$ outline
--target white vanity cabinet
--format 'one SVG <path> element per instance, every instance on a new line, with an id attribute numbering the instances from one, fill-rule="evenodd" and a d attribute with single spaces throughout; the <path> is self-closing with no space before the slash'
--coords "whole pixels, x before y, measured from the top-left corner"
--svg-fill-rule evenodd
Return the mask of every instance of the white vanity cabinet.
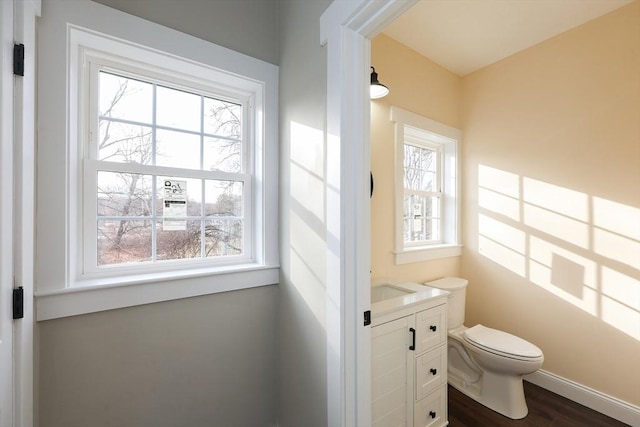
<path id="1" fill-rule="evenodd" d="M 377 427 L 439 427 L 447 425 L 447 355 L 446 294 L 435 296 L 418 304 L 401 305 L 395 310 L 376 315 L 375 305 L 372 309 L 373 320 L 372 327 L 372 426 Z"/>

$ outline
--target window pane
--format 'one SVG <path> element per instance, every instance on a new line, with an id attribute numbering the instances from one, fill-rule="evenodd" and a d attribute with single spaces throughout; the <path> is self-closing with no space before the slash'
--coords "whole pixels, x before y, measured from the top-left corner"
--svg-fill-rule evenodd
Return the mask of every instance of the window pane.
<path id="1" fill-rule="evenodd" d="M 404 186 L 408 189 L 424 191 L 440 191 L 437 187 L 437 151 L 431 149 L 405 144 L 404 149 Z"/>
<path id="2" fill-rule="evenodd" d="M 157 239 L 156 254 L 157 260 L 171 260 L 195 258 L 200 258 L 201 254 L 201 231 L 202 221 L 198 220 L 187 220 L 183 230 L 166 230 L 160 222 L 157 227 Z"/>
<path id="3" fill-rule="evenodd" d="M 152 122 L 152 85 L 147 83 L 132 79 L 119 76 L 105 72 L 99 72 L 99 113 L 101 117 L 125 119 L 126 120 L 146 123 L 148 124 Z"/>
<path id="4" fill-rule="evenodd" d="M 206 137 L 204 141 L 204 159 L 203 170 L 220 171 L 234 173 L 242 173 L 241 142 L 236 140 L 229 140 Z"/>
<path id="5" fill-rule="evenodd" d="M 156 116 L 157 124 L 161 126 L 200 132 L 201 128 L 201 96 L 169 88 L 157 86 Z"/>
<path id="6" fill-rule="evenodd" d="M 202 199 L 202 180 L 185 178 L 161 176 L 157 178 L 156 190 L 157 194 L 156 208 L 157 216 L 169 218 L 197 217 L 201 217 Z M 183 211 L 178 204 L 182 199 L 186 202 Z"/>
<path id="7" fill-rule="evenodd" d="M 180 168 L 193 169 L 200 169 L 200 136 L 181 132 L 162 130 L 157 130 L 156 145 L 156 165 Z"/>
<path id="8" fill-rule="evenodd" d="M 222 216 L 243 217 L 243 183 L 241 182 L 207 180 L 205 183 L 205 216 Z"/>
<path id="9" fill-rule="evenodd" d="M 238 255 L 243 253 L 242 243 L 243 229 L 243 221 L 232 219 L 215 219 L 206 221 L 205 230 L 205 243 L 206 257 L 226 256 L 233 255 Z"/>
<path id="10" fill-rule="evenodd" d="M 100 134 L 100 139 L 98 142 L 98 159 L 115 162 L 128 163 L 151 164 L 152 158 L 152 130 L 150 127 L 121 123 L 106 119 L 101 119 L 99 124 Z"/>
<path id="11" fill-rule="evenodd" d="M 97 231 L 98 234 L 97 245 L 98 266 L 149 261 L 151 260 L 151 221 L 129 220 L 99 220 Z"/>
<path id="12" fill-rule="evenodd" d="M 405 195 L 404 200 L 404 242 L 432 241 L 440 239 L 440 233 L 439 228 L 440 224 L 439 217 L 439 197 L 428 197 L 416 195 Z"/>
<path id="13" fill-rule="evenodd" d="M 241 139 L 242 123 L 242 106 L 220 100 L 209 98 L 204 98 L 204 133 L 235 139 Z"/>
<path id="14" fill-rule="evenodd" d="M 97 210 L 98 216 L 119 216 L 126 217 L 149 216 L 151 212 L 152 181 L 150 176 L 137 174 L 119 173 L 99 171 L 97 179 L 98 186 L 97 193 Z"/>

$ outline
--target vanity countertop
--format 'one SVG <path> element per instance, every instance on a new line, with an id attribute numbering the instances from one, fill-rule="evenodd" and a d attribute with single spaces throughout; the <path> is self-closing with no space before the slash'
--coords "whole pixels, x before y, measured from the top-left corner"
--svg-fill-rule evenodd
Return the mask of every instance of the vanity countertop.
<path id="1" fill-rule="evenodd" d="M 372 324 L 375 325 L 400 317 L 406 314 L 410 314 L 416 310 L 416 306 L 421 305 L 420 309 L 427 309 L 439 305 L 444 304 L 450 293 L 447 291 L 412 282 L 390 281 L 383 281 L 372 284 L 372 294 L 374 294 L 375 288 L 384 287 L 394 288 L 399 290 L 401 295 L 391 297 L 375 302 L 371 303 Z"/>

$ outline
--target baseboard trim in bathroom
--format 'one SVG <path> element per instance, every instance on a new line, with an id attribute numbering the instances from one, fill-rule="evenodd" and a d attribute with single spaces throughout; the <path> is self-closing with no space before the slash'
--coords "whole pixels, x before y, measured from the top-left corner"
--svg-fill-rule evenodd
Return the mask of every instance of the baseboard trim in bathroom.
<path id="1" fill-rule="evenodd" d="M 524 377 L 525 380 L 587 407 L 634 427 L 640 427 L 640 407 L 638 407 L 583 385 L 543 370 L 540 370 Z"/>

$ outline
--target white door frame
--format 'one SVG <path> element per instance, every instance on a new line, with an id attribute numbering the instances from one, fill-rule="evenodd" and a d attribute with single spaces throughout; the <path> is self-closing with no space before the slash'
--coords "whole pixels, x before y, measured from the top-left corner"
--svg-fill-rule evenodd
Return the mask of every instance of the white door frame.
<path id="1" fill-rule="evenodd" d="M 371 425 L 370 362 L 371 334 L 369 326 L 364 326 L 363 315 L 370 307 L 370 204 L 369 200 L 370 170 L 370 108 L 368 91 L 370 70 L 370 39 L 419 0 L 334 0 L 320 19 L 320 43 L 327 46 L 327 104 L 326 155 L 327 173 L 326 177 L 327 265 L 327 378 L 328 424 L 332 426 L 367 426 Z"/>
<path id="2" fill-rule="evenodd" d="M 40 15 L 41 0 L 22 0 L 0 1 L 1 41 L 2 66 L 0 73 L 0 100 L 1 104 L 0 123 L 1 148 L 0 183 L 3 205 L 0 210 L 0 304 L 0 381 L 0 427 L 32 427 L 34 423 L 33 342 L 35 324 L 33 306 L 34 277 L 35 215 L 35 77 L 36 17 Z M 23 286 L 24 296 L 24 318 L 17 320 L 12 320 L 12 289 Z M 13 76 L 13 43 L 23 44 L 25 48 L 24 76 Z"/>
<path id="3" fill-rule="evenodd" d="M 41 0 L 14 0 L 14 37 L 16 42 L 25 45 L 24 76 L 15 78 L 14 91 L 14 181 L 14 287 L 23 286 L 24 296 L 24 318 L 14 322 L 14 427 L 32 427 L 34 423 L 34 339 L 35 323 L 33 298 L 35 282 L 35 171 L 36 103 L 35 72 L 36 64 L 35 60 L 37 43 L 36 36 L 36 19 L 41 13 Z"/>
<path id="4" fill-rule="evenodd" d="M 13 14 L 14 5 L 12 1 L 0 1 L 0 52 L 1 56 L 0 75 L 0 191 L 4 204 L 0 208 L 0 427 L 9 427 L 13 425 L 13 407 L 14 403 L 13 392 L 14 388 L 12 298 L 13 280 L 13 197 L 13 126 L 13 53 L 12 49 L 14 37 L 13 32 Z"/>

